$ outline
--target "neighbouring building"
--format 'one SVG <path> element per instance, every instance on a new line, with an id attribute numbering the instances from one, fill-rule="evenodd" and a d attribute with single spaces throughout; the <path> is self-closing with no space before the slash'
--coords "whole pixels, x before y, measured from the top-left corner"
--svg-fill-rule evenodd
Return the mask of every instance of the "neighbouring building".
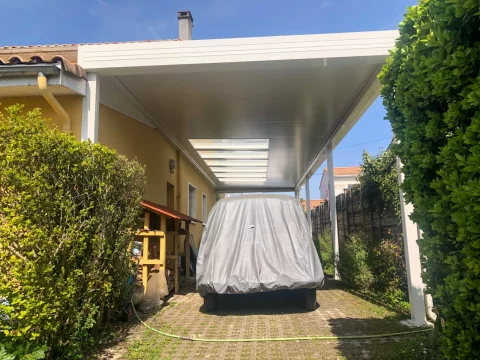
<path id="1" fill-rule="evenodd" d="M 312 211 L 317 207 L 324 203 L 327 200 L 321 199 L 313 199 L 315 200 L 310 200 L 310 210 L 312 210 Z M 302 200 L 301 203 L 303 209 L 305 213 L 307 209 L 306 204 L 306 200 Z"/>
<path id="2" fill-rule="evenodd" d="M 352 166 L 348 167 L 334 167 L 334 180 L 335 196 L 341 194 L 345 189 L 349 189 L 358 182 L 357 180 L 358 176 L 361 172 L 361 166 Z M 329 200 L 329 186 L 328 188 L 329 176 L 328 170 L 326 167 L 323 172 L 319 187 L 320 191 L 320 198 Z"/>

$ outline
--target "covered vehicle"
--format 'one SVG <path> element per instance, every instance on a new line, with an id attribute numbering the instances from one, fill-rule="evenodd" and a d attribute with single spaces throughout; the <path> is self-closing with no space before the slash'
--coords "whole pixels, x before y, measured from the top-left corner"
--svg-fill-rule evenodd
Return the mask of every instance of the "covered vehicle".
<path id="1" fill-rule="evenodd" d="M 316 306 L 316 297 L 315 290 L 323 286 L 324 278 L 322 267 L 311 236 L 305 214 L 298 200 L 291 196 L 277 195 L 250 195 L 229 197 L 218 201 L 211 211 L 201 241 L 197 263 L 196 284 L 197 290 L 204 299 L 207 310 L 215 308 L 217 294 L 244 294 L 285 290 L 299 290 L 305 293 L 305 306 L 312 311 Z"/>

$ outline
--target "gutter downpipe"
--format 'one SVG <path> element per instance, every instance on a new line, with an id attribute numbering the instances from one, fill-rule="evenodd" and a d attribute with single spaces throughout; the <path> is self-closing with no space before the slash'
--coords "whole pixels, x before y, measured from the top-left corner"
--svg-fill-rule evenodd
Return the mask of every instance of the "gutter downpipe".
<path id="1" fill-rule="evenodd" d="M 47 78 L 44 73 L 38 71 L 37 78 L 37 83 L 43 97 L 61 118 L 63 123 L 62 132 L 69 134 L 71 133 L 71 124 L 70 117 L 53 95 L 48 89 Z"/>

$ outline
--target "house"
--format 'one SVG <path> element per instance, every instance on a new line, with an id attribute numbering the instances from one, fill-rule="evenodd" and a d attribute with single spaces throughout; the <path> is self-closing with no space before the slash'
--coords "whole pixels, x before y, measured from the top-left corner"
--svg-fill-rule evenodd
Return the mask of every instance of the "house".
<path id="1" fill-rule="evenodd" d="M 341 194 L 345 189 L 349 189 L 358 182 L 357 180 L 358 176 L 361 172 L 361 166 L 352 166 L 348 167 L 334 167 L 334 180 L 335 196 Z M 329 177 L 328 170 L 326 167 L 323 172 L 319 187 L 320 191 L 320 197 L 323 199 L 329 199 L 329 185 L 328 187 Z"/>
<path id="2" fill-rule="evenodd" d="M 52 123 L 79 140 L 103 144 L 132 159 L 136 158 L 146 166 L 147 186 L 143 200 L 175 210 L 200 221 L 191 225 L 189 231 L 198 247 L 208 213 L 220 193 L 296 192 L 297 198 L 303 186 L 308 199 L 310 178 L 327 158 L 333 165 L 333 151 L 378 96 L 381 88 L 378 75 L 398 36 L 398 31 L 376 31 L 241 38 L 192 40 L 193 17 L 189 11 L 179 11 L 178 16 L 179 39 L 104 43 L 33 46 L 0 46 L 0 101 L 3 107 L 17 103 L 24 103 L 28 110 L 39 106 Z M 333 242 L 334 252 L 338 255 L 338 238 Z"/>
<path id="3" fill-rule="evenodd" d="M 179 38 L 167 41 L 158 40 L 109 43 L 0 47 L 0 101 L 2 107 L 22 102 L 28 110 L 40 106 L 45 117 L 51 118 L 53 123 L 79 140 L 97 142 L 112 148 L 131 159 L 135 158 L 146 166 L 147 186 L 144 200 L 173 209 L 204 222 L 217 194 L 227 193 L 280 192 L 299 192 L 304 185 L 308 199 L 310 178 L 326 159 L 333 166 L 333 151 L 378 96 L 381 88 L 378 75 L 398 36 L 398 31 L 379 31 L 200 40 L 192 40 L 193 17 L 189 11 L 179 11 Z M 360 171 L 358 167 L 353 174 L 343 170 L 334 174 L 335 182 L 348 179 L 338 187 L 340 191 L 354 182 Z M 422 285 L 420 265 L 411 265 L 407 271 L 410 283 Z M 408 231 L 406 249 L 418 249 L 416 231 Z M 197 223 L 189 228 L 198 247 L 203 229 L 202 224 Z M 324 171 L 320 187 L 322 197 L 327 198 L 328 173 Z M 406 253 L 407 264 L 420 264 L 418 254 L 413 250 Z M 333 227 L 333 254 L 338 255 L 338 235 Z M 423 295 L 415 297 L 415 309 L 424 309 Z M 329 204 L 334 215 L 336 210 L 334 197 Z"/>
<path id="4" fill-rule="evenodd" d="M 317 207 L 324 203 L 327 200 L 321 199 L 317 199 L 313 200 L 310 200 L 310 210 L 314 210 Z M 306 207 L 306 200 L 302 200 L 301 203 L 302 206 L 304 211 L 306 212 L 307 208 Z"/>
<path id="5" fill-rule="evenodd" d="M 105 81 L 100 84 L 100 78 L 94 73 L 89 73 L 79 65 L 80 49 L 82 45 L 69 44 L 63 45 L 28 46 L 0 46 L 0 98 L 1 108 L 18 103 L 25 105 L 25 109 L 41 108 L 44 117 L 51 119 L 51 123 L 80 140 L 89 139 L 114 149 L 131 159 L 136 159 L 146 167 L 147 187 L 144 196 L 145 200 L 162 205 L 201 221 L 190 225 L 190 230 L 197 248 L 201 239 L 203 229 L 202 222 L 206 222 L 208 213 L 216 201 L 215 185 L 186 153 L 182 152 L 175 140 L 163 131 L 152 119 L 141 105 L 125 98 L 119 91 L 119 81 Z M 165 113 L 156 118 L 166 121 L 169 114 Z M 95 124 L 90 120 L 94 113 Z M 145 42 L 136 42 L 139 46 Z"/>

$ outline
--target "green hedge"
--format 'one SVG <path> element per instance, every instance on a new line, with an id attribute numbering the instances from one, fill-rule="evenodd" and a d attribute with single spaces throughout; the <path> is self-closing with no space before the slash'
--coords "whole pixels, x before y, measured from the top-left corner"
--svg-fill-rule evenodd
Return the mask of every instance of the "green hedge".
<path id="1" fill-rule="evenodd" d="M 325 229 L 322 236 L 319 234 L 314 240 L 314 244 L 321 262 L 323 269 L 324 273 L 333 276 L 334 274 L 334 258 L 332 244 L 332 234 L 330 229 Z"/>
<path id="2" fill-rule="evenodd" d="M 373 282 L 374 278 L 368 263 L 368 248 L 365 234 L 361 233 L 356 233 L 350 235 L 344 245 L 340 250 L 339 255 L 338 270 L 342 281 L 350 288 L 358 290 L 365 290 L 369 288 Z"/>
<path id="3" fill-rule="evenodd" d="M 406 268 L 402 243 L 403 240 L 401 235 L 379 241 L 362 232 L 357 232 L 350 235 L 346 240 L 344 246 L 340 248 L 340 260 L 338 264 L 341 280 L 348 288 L 356 290 L 366 297 L 372 299 L 401 313 L 409 313 L 408 294 L 408 288 L 406 274 Z"/>
<path id="4" fill-rule="evenodd" d="M 394 133 L 400 144 L 392 148 L 404 163 L 405 182 L 403 186 L 408 200 L 416 206 L 411 219 L 419 223 L 424 235 L 419 243 L 426 271 L 425 280 L 445 323 L 443 334 L 443 352 L 445 357 L 453 359 L 480 359 L 480 132 L 480 2 L 476 0 L 426 0 L 409 9 L 400 27 L 400 37 L 380 77 L 383 86 L 382 95 Z"/>
<path id="5" fill-rule="evenodd" d="M 401 234 L 389 239 L 384 239 L 369 251 L 369 265 L 374 278 L 371 289 L 383 302 L 403 312 L 409 309 L 408 298 L 408 289 L 406 267 L 404 254 L 403 239 Z"/>
<path id="6" fill-rule="evenodd" d="M 4 340 L 20 344 L 32 342 L 49 347 L 49 356 L 53 358 L 80 358 L 102 328 L 102 323 L 124 304 L 131 267 L 127 247 L 133 238 L 132 233 L 139 225 L 141 195 L 145 186 L 144 169 L 137 162 L 129 161 L 106 147 L 88 142 L 78 142 L 72 137 L 49 127 L 38 109 L 25 113 L 19 104 L 8 108 L 0 117 L 0 295 L 0 321 Z"/>

